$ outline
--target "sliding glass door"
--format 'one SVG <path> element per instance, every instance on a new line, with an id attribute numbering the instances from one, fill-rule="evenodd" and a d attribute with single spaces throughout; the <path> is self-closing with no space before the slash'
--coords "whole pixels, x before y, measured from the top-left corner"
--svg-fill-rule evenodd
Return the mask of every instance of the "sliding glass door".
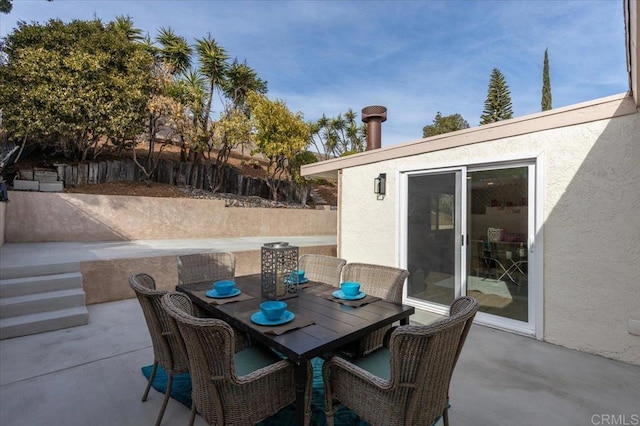
<path id="1" fill-rule="evenodd" d="M 458 170 L 431 173 L 413 174 L 407 180 L 407 268 L 410 273 L 407 285 L 407 297 L 426 302 L 448 306 L 460 293 L 460 275 L 455 273 L 460 267 L 461 211 L 459 207 L 461 193 L 462 172 Z"/>
<path id="2" fill-rule="evenodd" d="M 437 313 L 446 313 L 448 307 L 455 298 L 465 294 L 474 297 L 480 302 L 478 318 L 481 322 L 527 333 L 535 332 L 535 319 L 531 295 L 536 286 L 531 274 L 535 260 L 531 251 L 534 234 L 535 164 L 523 162 L 517 163 L 461 167 L 452 169 L 403 172 L 401 180 L 404 186 L 402 206 L 402 257 L 410 274 L 406 289 L 406 302 Z"/>
<path id="3" fill-rule="evenodd" d="M 529 237 L 529 166 L 517 166 L 516 167 L 483 169 L 467 172 L 467 190 L 468 204 L 466 220 L 469 243 L 467 247 L 466 294 L 475 297 L 480 303 L 480 311 L 507 319 L 525 322 L 529 321 L 529 273 L 528 245 Z"/>

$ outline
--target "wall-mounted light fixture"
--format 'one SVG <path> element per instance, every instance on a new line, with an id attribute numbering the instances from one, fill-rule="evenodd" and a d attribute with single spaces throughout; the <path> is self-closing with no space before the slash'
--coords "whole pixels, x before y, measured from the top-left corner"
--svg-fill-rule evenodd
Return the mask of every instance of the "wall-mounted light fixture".
<path id="1" fill-rule="evenodd" d="M 374 193 L 379 196 L 378 197 L 379 199 L 383 198 L 386 193 L 386 173 L 380 173 L 374 180 Z"/>

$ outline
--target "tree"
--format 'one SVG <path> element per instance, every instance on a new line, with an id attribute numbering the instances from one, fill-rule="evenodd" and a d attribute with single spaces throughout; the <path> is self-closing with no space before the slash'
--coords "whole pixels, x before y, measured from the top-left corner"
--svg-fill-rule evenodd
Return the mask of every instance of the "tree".
<path id="1" fill-rule="evenodd" d="M 208 84 L 208 96 L 207 105 L 204 114 L 203 131 L 207 133 L 209 126 L 209 120 L 214 93 L 215 88 L 223 86 L 228 66 L 228 56 L 224 48 L 220 46 L 210 35 L 202 39 L 196 39 L 196 50 L 198 54 L 198 59 L 200 64 L 199 71 L 207 80 Z"/>
<path id="2" fill-rule="evenodd" d="M 0 13 L 8 14 L 11 12 L 12 8 L 12 0 L 0 0 Z"/>
<path id="3" fill-rule="evenodd" d="M 543 73 L 543 77 L 542 96 L 541 105 L 542 111 L 546 111 L 552 109 L 552 100 L 550 78 L 549 73 L 548 50 L 549 49 L 545 49 L 544 58 Z"/>
<path id="4" fill-rule="evenodd" d="M 126 35 L 127 39 L 133 42 L 143 42 L 144 38 L 140 29 L 134 26 L 133 22 L 130 16 L 121 15 L 116 17 L 116 19 L 113 23 L 114 27 L 118 30 L 122 32 Z"/>
<path id="5" fill-rule="evenodd" d="M 232 108 L 225 109 L 218 121 L 214 123 L 213 130 L 213 142 L 212 146 L 217 149 L 217 153 L 214 164 L 215 166 L 215 171 L 214 175 L 209 183 L 212 192 L 217 192 L 224 184 L 224 171 L 227 166 L 231 151 L 241 145 L 249 143 L 253 137 L 251 133 L 251 124 L 246 114 L 238 108 Z M 208 159 L 211 160 L 211 149 L 208 154 Z"/>
<path id="6" fill-rule="evenodd" d="M 5 60 L 0 67 L 0 103 L 3 107 L 3 125 L 11 137 L 17 139 L 29 138 L 50 149 L 64 152 L 67 157 L 83 161 L 97 156 L 102 148 L 101 141 L 106 137 L 131 139 L 142 131 L 146 104 L 149 97 L 152 58 L 140 45 L 133 43 L 114 24 L 104 25 L 100 20 L 76 21 L 66 24 L 59 20 L 51 20 L 45 24 L 19 22 L 14 32 L 5 38 Z"/>
<path id="7" fill-rule="evenodd" d="M 192 50 L 184 37 L 176 35 L 170 27 L 168 28 L 161 27 L 155 40 L 162 46 L 158 51 L 159 57 L 165 64 L 174 76 L 184 73 L 191 67 L 191 58 Z"/>
<path id="8" fill-rule="evenodd" d="M 433 121 L 433 125 L 427 125 L 423 127 L 423 138 L 443 134 L 459 130 L 469 128 L 469 123 L 459 114 L 455 114 L 444 116 L 438 111 Z"/>
<path id="9" fill-rule="evenodd" d="M 235 59 L 226 72 L 226 77 L 221 83 L 222 89 L 225 97 L 231 101 L 234 108 L 246 110 L 245 106 L 247 93 L 251 91 L 261 94 L 267 94 L 267 82 L 257 77 L 257 73 L 245 62 L 241 63 Z"/>
<path id="10" fill-rule="evenodd" d="M 173 144 L 173 138 L 177 130 L 184 127 L 184 107 L 176 98 L 171 95 L 171 89 L 174 84 L 173 77 L 170 67 L 163 62 L 159 62 L 153 65 L 153 83 L 151 93 L 147 105 L 147 111 L 146 132 L 136 140 L 146 139 L 148 146 L 147 156 L 144 164 L 138 161 L 136 153 L 136 143 L 133 147 L 133 159 L 143 174 L 147 185 L 151 185 L 151 178 L 160 161 L 162 152 L 166 146 Z M 160 143 L 159 154 L 155 156 L 155 147 L 156 142 Z M 159 132 L 165 132 L 160 139 Z"/>
<path id="11" fill-rule="evenodd" d="M 356 122 L 357 114 L 352 109 L 348 109 L 344 115 L 340 114 L 334 118 L 329 118 L 324 115 L 315 122 L 308 123 L 310 131 L 309 145 L 313 145 L 318 153 L 323 153 L 326 160 L 332 156 L 337 157 L 364 151 L 366 147 L 366 126 L 363 124 L 359 126 Z"/>
<path id="12" fill-rule="evenodd" d="M 484 109 L 480 123 L 482 125 L 513 118 L 512 105 L 509 88 L 502 73 L 497 68 L 493 68 L 489 84 L 487 97 L 484 104 Z"/>
<path id="13" fill-rule="evenodd" d="M 207 97 L 207 83 L 205 79 L 197 70 L 190 69 L 185 72 L 172 88 L 174 91 L 174 97 L 178 98 L 185 107 L 184 114 L 187 120 L 183 121 L 184 126 L 178 130 L 178 135 L 181 139 L 181 161 L 187 161 L 187 149 L 192 150 L 199 144 L 197 142 L 207 138 L 203 133 L 203 129 L 204 111 L 206 107 Z"/>
<path id="14" fill-rule="evenodd" d="M 309 138 L 309 129 L 300 113 L 295 114 L 290 112 L 283 101 L 270 101 L 266 96 L 251 92 L 247 95 L 247 104 L 250 110 L 252 127 L 256 143 L 256 151 L 261 153 L 268 159 L 267 175 L 267 184 L 271 191 L 273 200 L 277 200 L 279 188 L 282 180 L 285 177 L 288 165 L 307 145 Z"/>

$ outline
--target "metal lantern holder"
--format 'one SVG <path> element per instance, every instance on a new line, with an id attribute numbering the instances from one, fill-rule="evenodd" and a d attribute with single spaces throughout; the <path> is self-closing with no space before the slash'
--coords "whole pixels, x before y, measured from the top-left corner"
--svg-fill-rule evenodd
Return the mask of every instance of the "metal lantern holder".
<path id="1" fill-rule="evenodd" d="M 285 242 L 276 242 L 274 243 L 267 243 L 262 247 L 261 252 L 262 297 L 274 300 L 278 300 L 296 297 L 298 285 L 297 280 L 291 278 L 298 269 L 298 247 L 292 246 Z"/>

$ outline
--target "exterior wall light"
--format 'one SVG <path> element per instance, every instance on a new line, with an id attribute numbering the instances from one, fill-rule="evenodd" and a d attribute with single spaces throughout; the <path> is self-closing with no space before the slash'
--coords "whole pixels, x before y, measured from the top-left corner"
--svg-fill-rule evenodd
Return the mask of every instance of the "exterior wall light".
<path id="1" fill-rule="evenodd" d="M 374 193 L 377 194 L 378 198 L 379 199 L 383 198 L 386 193 L 386 173 L 380 173 L 374 180 Z"/>

